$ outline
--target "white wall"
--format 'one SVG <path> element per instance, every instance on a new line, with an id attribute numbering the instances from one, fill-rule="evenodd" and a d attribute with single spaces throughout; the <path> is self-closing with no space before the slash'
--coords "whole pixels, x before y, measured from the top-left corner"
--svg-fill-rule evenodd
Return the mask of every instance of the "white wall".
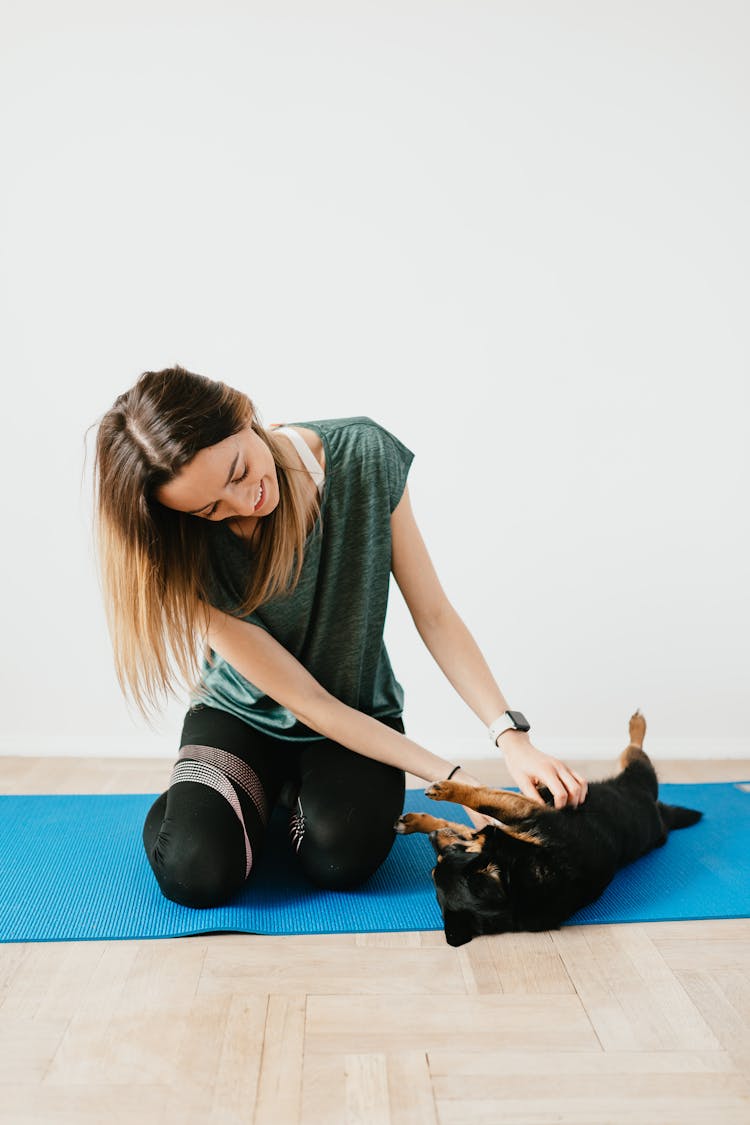
<path id="1" fill-rule="evenodd" d="M 653 756 L 748 754 L 748 406 L 750 9 L 744 2 L 444 2 L 92 2 L 4 6 L 0 50 L 3 173 L 0 177 L 3 540 L 2 752 L 175 755 L 186 695 L 168 705 L 155 736 L 119 695 L 92 556 L 90 513 L 91 432 L 83 484 L 84 432 L 143 371 L 176 363 L 241 387 L 256 400 L 266 423 L 367 414 L 389 427 L 417 453 L 410 478 L 414 508 L 444 587 L 479 643 L 511 705 L 529 713 L 540 749 L 573 757 L 614 753 L 626 744 L 627 719 L 637 706 L 646 714 Z M 482 725 L 447 683 L 417 635 L 395 583 L 385 640 L 406 694 L 406 733 L 453 760 L 490 749 Z"/>

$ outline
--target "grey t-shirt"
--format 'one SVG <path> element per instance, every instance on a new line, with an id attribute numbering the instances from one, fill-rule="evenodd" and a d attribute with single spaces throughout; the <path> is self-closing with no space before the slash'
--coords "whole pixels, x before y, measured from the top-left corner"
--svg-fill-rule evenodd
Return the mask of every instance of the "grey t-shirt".
<path id="1" fill-rule="evenodd" d="M 402 496 L 414 454 L 398 438 L 368 416 L 355 417 L 287 423 L 316 431 L 324 443 L 326 466 L 320 516 L 305 543 L 303 566 L 298 585 L 292 595 L 277 596 L 243 619 L 267 630 L 337 699 L 375 718 L 401 716 L 405 694 L 392 669 L 383 638 L 391 571 L 391 539 L 390 516 Z M 212 650 L 213 668 L 203 661 L 201 676 L 209 697 L 202 702 L 234 714 L 264 733 L 290 741 L 316 740 L 324 737 L 298 721 L 292 713 L 255 686 Z M 234 616 L 254 557 L 246 542 L 233 534 L 224 521 L 211 525 L 211 604 Z"/>

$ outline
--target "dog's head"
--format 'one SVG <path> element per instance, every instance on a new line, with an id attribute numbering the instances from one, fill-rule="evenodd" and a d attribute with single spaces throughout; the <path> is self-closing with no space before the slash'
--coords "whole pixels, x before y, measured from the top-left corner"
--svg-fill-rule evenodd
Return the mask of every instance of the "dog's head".
<path id="1" fill-rule="evenodd" d="M 470 840 L 450 840 L 441 832 L 430 832 L 429 837 L 438 857 L 432 872 L 437 898 L 443 916 L 446 941 L 456 947 L 470 941 L 474 936 L 524 930 L 528 931 L 554 929 L 576 909 L 580 892 L 579 880 L 556 848 L 549 848 L 541 838 L 536 842 L 511 836 L 502 829 L 489 826 L 474 833 Z"/>
<path id="2" fill-rule="evenodd" d="M 476 849 L 472 850 L 463 842 L 452 843 L 440 850 L 436 832 L 428 834 L 437 852 L 437 861 L 432 873 L 438 903 L 443 916 L 446 941 L 452 946 L 463 945 L 479 933 L 500 933 L 514 928 L 507 873 Z"/>

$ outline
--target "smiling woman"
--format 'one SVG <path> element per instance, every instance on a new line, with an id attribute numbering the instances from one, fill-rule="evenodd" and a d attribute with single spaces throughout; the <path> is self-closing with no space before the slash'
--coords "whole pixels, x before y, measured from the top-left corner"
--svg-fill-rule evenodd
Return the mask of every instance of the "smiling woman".
<path id="1" fill-rule="evenodd" d="M 403 806 L 405 774 L 399 758 L 413 754 L 439 777 L 449 764 L 403 737 L 403 691 L 394 676 L 383 640 L 391 561 L 390 518 L 404 490 L 412 452 L 370 418 L 346 418 L 264 428 L 255 405 L 242 393 L 178 367 L 144 374 L 101 418 L 97 440 L 96 530 L 106 607 L 121 687 L 132 691 L 144 715 L 156 688 L 171 689 L 170 645 L 192 694 L 170 783 L 148 812 L 142 833 L 146 854 L 165 896 L 184 905 L 209 906 L 225 900 L 244 885 L 262 848 L 269 814 L 284 789 L 293 846 L 310 880 L 338 890 L 360 884 L 383 862 L 395 838 L 393 823 Z M 204 640 L 202 664 L 195 674 L 194 639 Z"/>

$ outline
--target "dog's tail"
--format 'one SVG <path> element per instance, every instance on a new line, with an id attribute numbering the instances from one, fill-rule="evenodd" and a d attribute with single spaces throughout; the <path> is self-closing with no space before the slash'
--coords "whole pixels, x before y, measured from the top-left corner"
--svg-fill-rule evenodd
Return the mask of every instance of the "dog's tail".
<path id="1" fill-rule="evenodd" d="M 702 812 L 700 811 L 680 806 L 670 805 L 657 801 L 658 807 L 665 826 L 669 831 L 694 825 L 702 818 Z"/>

